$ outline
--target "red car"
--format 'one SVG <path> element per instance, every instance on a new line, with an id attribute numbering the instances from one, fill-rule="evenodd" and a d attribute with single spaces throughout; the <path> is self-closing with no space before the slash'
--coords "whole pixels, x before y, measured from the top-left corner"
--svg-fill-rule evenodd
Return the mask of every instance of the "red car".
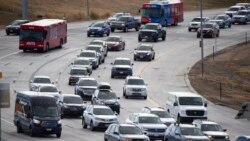
<path id="1" fill-rule="evenodd" d="M 122 38 L 121 36 L 109 36 L 106 40 L 107 47 L 109 51 L 112 50 L 118 50 L 116 51 L 124 50 L 125 48 L 125 42 Z"/>

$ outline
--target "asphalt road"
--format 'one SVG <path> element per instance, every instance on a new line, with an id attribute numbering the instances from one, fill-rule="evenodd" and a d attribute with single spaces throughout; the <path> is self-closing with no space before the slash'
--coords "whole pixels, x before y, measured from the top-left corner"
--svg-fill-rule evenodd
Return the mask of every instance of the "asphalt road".
<path id="1" fill-rule="evenodd" d="M 74 86 L 69 86 L 68 81 L 70 64 L 77 55 L 94 37 L 87 38 L 86 34 L 86 30 L 90 22 L 68 23 L 68 43 L 61 49 L 55 49 L 45 53 L 24 53 L 18 49 L 18 36 L 6 36 L 4 30 L 0 31 L 0 70 L 4 72 L 4 77 L 0 81 L 11 84 L 11 108 L 1 109 L 1 141 L 41 141 L 45 140 L 84 141 L 98 141 L 103 140 L 103 131 L 97 131 L 93 132 L 88 129 L 83 129 L 81 125 L 81 118 L 67 118 L 63 119 L 63 130 L 60 140 L 53 135 L 32 138 L 25 134 L 17 134 L 15 126 L 13 125 L 14 103 L 16 95 L 14 91 L 29 90 L 29 80 L 35 75 L 47 75 L 51 77 L 53 81 L 56 81 L 59 89 L 64 93 L 74 93 Z M 133 50 L 138 44 L 137 38 L 138 32 L 131 30 L 127 33 L 117 31 L 110 35 L 121 35 L 126 42 L 126 47 L 124 51 L 118 52 L 109 52 L 105 62 L 97 70 L 93 71 L 92 77 L 96 78 L 99 82 L 104 81 L 110 83 L 114 91 L 121 97 L 120 102 L 122 107 L 121 112 L 118 116 L 120 122 L 124 122 L 130 112 L 139 112 L 145 106 L 160 106 L 165 107 L 165 96 L 168 91 L 193 91 L 189 84 L 186 73 L 187 74 L 190 67 L 201 58 L 199 44 L 199 39 L 196 38 L 196 32 L 188 32 L 187 26 L 192 17 L 199 16 L 199 11 L 185 12 L 185 22 L 182 23 L 175 27 L 167 27 L 167 36 L 166 41 L 161 41 L 153 43 L 156 51 L 156 58 L 153 62 L 138 61 L 134 62 L 134 74 L 142 76 L 148 85 L 149 97 L 147 100 L 135 99 L 126 99 L 122 97 L 122 87 L 125 79 L 110 79 L 111 69 L 111 62 L 117 57 L 128 57 L 133 59 Z M 227 129 L 232 141 L 237 135 L 250 134 L 250 122 L 246 120 L 234 120 L 237 111 L 208 102 L 208 118 L 217 122 Z M 244 32 L 250 32 L 250 24 L 246 25 L 236 25 L 229 29 L 223 29 L 219 38 L 215 42 L 215 39 L 204 39 L 204 48 L 205 56 L 212 53 L 212 46 L 216 44 L 216 50 L 220 50 L 231 45 L 244 41 Z M 225 9 L 212 10 L 204 11 L 204 15 L 211 17 L 214 15 L 222 13 Z"/>

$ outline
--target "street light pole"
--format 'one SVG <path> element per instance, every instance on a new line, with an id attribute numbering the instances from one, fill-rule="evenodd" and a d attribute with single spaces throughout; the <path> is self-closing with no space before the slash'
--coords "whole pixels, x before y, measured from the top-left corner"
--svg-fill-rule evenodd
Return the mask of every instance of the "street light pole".
<path id="1" fill-rule="evenodd" d="M 90 19 L 89 6 L 89 0 L 86 0 L 87 10 L 87 20 L 91 20 Z"/>
<path id="2" fill-rule="evenodd" d="M 28 20 L 28 0 L 22 0 L 22 19 L 24 20 Z"/>
<path id="3" fill-rule="evenodd" d="M 202 73 L 201 71 L 202 75 L 203 78 L 204 73 L 204 58 L 203 60 L 204 56 L 204 52 L 203 41 L 203 0 L 200 0 L 200 15 L 201 19 L 200 28 L 200 34 L 201 36 L 200 37 L 201 41 L 200 39 L 201 54 L 201 69 Z"/>

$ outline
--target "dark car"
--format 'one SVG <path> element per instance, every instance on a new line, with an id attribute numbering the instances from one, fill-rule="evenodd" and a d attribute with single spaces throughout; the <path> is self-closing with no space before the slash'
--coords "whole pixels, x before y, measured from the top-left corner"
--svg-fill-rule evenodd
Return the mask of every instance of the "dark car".
<path id="1" fill-rule="evenodd" d="M 118 50 L 118 51 L 126 49 L 125 48 L 125 42 L 122 38 L 121 36 L 111 36 L 106 39 L 107 48 L 109 51 L 112 50 Z"/>
<path id="2" fill-rule="evenodd" d="M 115 124 L 111 124 L 105 132 L 104 136 L 104 140 L 107 141 L 150 141 L 150 139 L 144 134 L 142 129 L 135 125 L 131 124 L 127 124 L 113 123 Z"/>
<path id="3" fill-rule="evenodd" d="M 99 40 L 95 39 L 93 40 L 88 44 L 93 45 L 102 45 L 104 50 L 105 56 L 106 57 L 108 53 L 108 51 L 106 41 L 102 40 Z"/>
<path id="4" fill-rule="evenodd" d="M 17 133 L 28 132 L 30 136 L 34 137 L 33 136 L 41 134 L 55 134 L 59 138 L 61 137 L 62 125 L 60 114 L 57 103 L 54 97 L 49 95 L 43 94 L 39 94 L 38 92 L 28 91 L 23 91 L 21 92 L 17 92 L 15 103 L 14 120 L 14 125 L 16 126 L 17 132 Z"/>
<path id="5" fill-rule="evenodd" d="M 70 74 L 68 85 L 69 83 L 69 85 L 76 84 L 76 81 L 77 83 L 79 79 L 83 77 L 88 77 L 89 75 L 87 68 L 79 67 L 72 67 L 69 74 Z"/>
<path id="6" fill-rule="evenodd" d="M 75 94 L 79 95 L 83 98 L 81 99 L 89 99 L 87 98 L 91 99 L 93 94 L 94 94 L 95 90 L 97 90 L 98 83 L 95 79 L 90 77 L 85 77 L 87 78 L 80 78 L 78 82 L 76 83 L 75 90 Z"/>
<path id="7" fill-rule="evenodd" d="M 130 16 L 131 16 L 131 14 L 126 12 L 118 12 L 116 13 L 115 13 L 107 19 L 107 23 L 110 24 L 112 22 L 116 21 L 119 17 L 123 16 L 127 16 L 125 15 Z"/>
<path id="8" fill-rule="evenodd" d="M 150 40 L 154 40 L 152 41 L 157 42 L 160 37 L 163 40 L 165 40 L 166 36 L 166 30 L 162 27 L 160 23 L 147 23 L 147 24 L 143 26 L 139 32 L 138 37 L 138 41 L 142 41 L 142 39 Z"/>
<path id="9" fill-rule="evenodd" d="M 88 27 L 87 32 L 87 36 L 90 37 L 92 35 L 96 36 L 100 36 L 103 37 L 105 33 L 108 37 L 110 33 L 110 29 L 109 24 L 103 21 L 100 21 L 98 22 L 93 23 Z"/>
<path id="10" fill-rule="evenodd" d="M 117 20 L 110 23 L 111 32 L 113 32 L 117 29 L 119 30 L 123 30 L 123 32 L 128 32 L 129 29 L 133 29 L 133 28 L 137 31 L 139 31 L 140 25 L 141 25 L 139 21 L 132 16 L 129 16 L 125 15 L 127 16 L 122 16 L 117 19 Z"/>
<path id="11" fill-rule="evenodd" d="M 61 116 L 64 117 L 67 115 L 68 116 L 82 116 L 83 112 L 86 108 L 86 106 L 83 102 L 81 97 L 79 95 L 69 94 L 63 94 L 60 99 L 60 103 L 62 104 L 62 108 L 61 112 L 62 110 Z"/>
<path id="12" fill-rule="evenodd" d="M 153 45 L 151 44 L 141 44 L 135 49 L 134 54 L 134 61 L 139 60 L 148 60 L 150 61 L 155 59 L 155 52 L 153 48 Z"/>
<path id="13" fill-rule="evenodd" d="M 214 22 L 218 24 L 220 28 L 225 28 L 226 27 L 231 28 L 231 23 L 232 25 L 231 21 L 231 17 L 225 14 L 223 14 L 215 16 L 211 21 L 210 19 L 210 22 Z"/>
<path id="14" fill-rule="evenodd" d="M 110 64 L 112 64 L 113 65 L 111 71 L 111 78 L 113 78 L 117 76 L 122 76 L 126 78 L 128 76 L 132 76 L 133 74 L 133 67 L 132 69 L 133 62 L 132 64 L 129 58 L 116 58 L 114 62 Z"/>
<path id="15" fill-rule="evenodd" d="M 220 32 L 219 25 L 217 23 L 213 23 L 209 22 L 208 23 L 204 23 L 202 27 L 203 27 L 203 30 L 201 31 L 201 28 L 198 29 L 197 34 L 197 38 L 200 38 L 201 34 L 202 31 L 203 35 L 203 37 L 210 37 L 212 38 L 219 37 Z"/>
<path id="16" fill-rule="evenodd" d="M 30 22 L 28 21 L 30 20 L 15 20 L 9 25 L 7 25 L 5 31 L 6 29 L 6 35 L 13 34 L 19 35 L 20 31 L 20 25 L 26 23 Z"/>
<path id="17" fill-rule="evenodd" d="M 114 111 L 118 114 L 120 114 L 120 105 L 119 101 L 120 97 L 117 97 L 116 93 L 115 93 L 111 90 L 96 90 L 92 97 L 92 104 L 100 105 L 104 105 L 108 106 Z"/>
<path id="18" fill-rule="evenodd" d="M 235 140 L 236 141 L 250 141 L 250 135 L 239 135 L 241 136 L 237 136 Z"/>
<path id="19" fill-rule="evenodd" d="M 173 123 L 175 124 L 171 124 L 167 129 L 165 133 L 164 141 L 187 141 L 191 140 L 200 141 L 210 141 L 208 137 L 204 135 L 200 129 L 194 125 L 188 124 L 179 124 Z"/>

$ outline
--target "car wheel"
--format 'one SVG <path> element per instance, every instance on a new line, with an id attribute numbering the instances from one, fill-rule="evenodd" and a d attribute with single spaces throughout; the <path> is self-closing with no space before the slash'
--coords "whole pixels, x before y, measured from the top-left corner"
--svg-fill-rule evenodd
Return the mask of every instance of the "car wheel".
<path id="1" fill-rule="evenodd" d="M 23 52 L 27 52 L 27 49 L 23 49 Z"/>
<path id="2" fill-rule="evenodd" d="M 115 112 L 119 115 L 120 113 L 120 109 Z"/>
<path id="3" fill-rule="evenodd" d="M 158 37 L 155 37 L 154 40 L 154 42 L 157 42 L 158 41 Z"/>
<path id="4" fill-rule="evenodd" d="M 82 125 L 85 130 L 87 128 L 87 124 L 85 122 L 84 118 L 82 118 Z"/>
<path id="5" fill-rule="evenodd" d="M 152 59 L 154 60 L 155 58 L 155 54 Z"/>
<path id="6" fill-rule="evenodd" d="M 71 85 L 70 81 L 69 83 L 68 81 L 68 85 Z"/>
<path id="7" fill-rule="evenodd" d="M 103 64 L 105 61 L 105 59 L 103 59 L 102 62 Z"/>
<path id="8" fill-rule="evenodd" d="M 110 31 L 108 31 L 107 36 L 111 35 L 110 34 Z"/>
<path id="9" fill-rule="evenodd" d="M 7 37 L 10 33 L 8 32 L 6 32 Z"/>
<path id="10" fill-rule="evenodd" d="M 91 120 L 90 127 L 91 131 L 94 131 L 95 129 L 95 128 L 92 121 Z"/>
<path id="11" fill-rule="evenodd" d="M 123 30 L 123 32 L 128 32 L 128 28 L 126 26 Z"/>
<path id="12" fill-rule="evenodd" d="M 197 38 L 200 38 L 201 35 L 197 33 Z"/>
<path id="13" fill-rule="evenodd" d="M 135 62 L 137 60 L 135 56 L 134 59 Z"/>
<path id="14" fill-rule="evenodd" d="M 62 137 L 61 136 L 61 132 L 59 133 L 57 133 L 56 136 L 58 138 Z"/>
<path id="15" fill-rule="evenodd" d="M 145 96 L 144 98 L 146 101 L 147 97 L 147 96 Z"/>
<path id="16" fill-rule="evenodd" d="M 163 35 L 162 40 L 165 41 L 166 37 L 166 35 Z"/>
<path id="17" fill-rule="evenodd" d="M 87 37 L 90 37 L 90 34 L 87 34 Z"/>
<path id="18" fill-rule="evenodd" d="M 227 26 L 230 28 L 231 28 L 231 23 Z"/>
<path id="19" fill-rule="evenodd" d="M 135 29 L 137 31 L 139 31 L 139 26 L 136 26 Z"/>
<path id="20" fill-rule="evenodd" d="M 142 40 L 142 38 L 138 37 L 138 41 L 141 42 Z"/>
<path id="21" fill-rule="evenodd" d="M 16 130 L 17 128 L 17 133 L 22 133 L 23 132 L 21 127 L 19 123 L 17 123 Z"/>
<path id="22" fill-rule="evenodd" d="M 115 30 L 115 28 L 111 28 L 111 32 L 114 32 Z"/>
<path id="23" fill-rule="evenodd" d="M 111 74 L 111 78 L 114 78 L 114 76 L 115 75 Z"/>
<path id="24" fill-rule="evenodd" d="M 33 128 L 30 127 L 29 134 L 31 137 L 34 137 L 35 135 Z"/>

